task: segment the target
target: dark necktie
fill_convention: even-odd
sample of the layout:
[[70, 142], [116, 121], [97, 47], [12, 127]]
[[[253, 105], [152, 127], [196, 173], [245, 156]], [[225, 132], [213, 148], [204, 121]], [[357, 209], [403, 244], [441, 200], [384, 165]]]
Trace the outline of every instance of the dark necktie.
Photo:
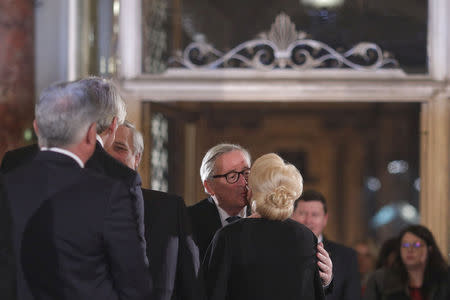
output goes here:
[[239, 216], [232, 216], [230, 217], [229, 217], [225, 220], [229, 223], [231, 223], [240, 219], [242, 218]]

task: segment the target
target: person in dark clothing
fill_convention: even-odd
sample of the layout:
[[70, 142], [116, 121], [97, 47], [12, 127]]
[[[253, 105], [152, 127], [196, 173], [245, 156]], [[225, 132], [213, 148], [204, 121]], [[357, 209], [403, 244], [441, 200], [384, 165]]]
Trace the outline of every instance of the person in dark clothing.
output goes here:
[[385, 267], [378, 270], [370, 277], [368, 283], [364, 297], [364, 300], [446, 300], [450, 299], [450, 275], [448, 267], [438, 247], [432, 234], [425, 226], [419, 225], [411, 225], [404, 229], [400, 234], [397, 240], [396, 257], [391, 267]]
[[[194, 238], [200, 252], [200, 260], [202, 261], [207, 249], [217, 230], [237, 219], [246, 217], [250, 215], [250, 207], [247, 200], [248, 194], [248, 185], [247, 181], [251, 164], [250, 155], [247, 150], [239, 145], [231, 144], [219, 144], [209, 149], [203, 158], [200, 170], [201, 179], [206, 193], [208, 193], [209, 197], [188, 208], [188, 210], [193, 228]], [[317, 251], [320, 274], [327, 293], [330, 291], [330, 283], [332, 279], [332, 264], [327, 252], [320, 243]]]
[[16, 278], [15, 259], [13, 250], [12, 229], [12, 221], [10, 208], [6, 200], [6, 195], [3, 184], [2, 174], [0, 172], [0, 299], [8, 300], [12, 300], [16, 299]]
[[[142, 189], [144, 201], [144, 215], [145, 237], [148, 244], [146, 249], [149, 260], [149, 267], [153, 281], [153, 291], [151, 299], [156, 300], [201, 300], [203, 296], [203, 289], [198, 277], [199, 261], [198, 249], [192, 238], [192, 231], [184, 201], [180, 196], [148, 189]], [[143, 137], [130, 122], [126, 121], [117, 130], [114, 141], [106, 151], [113, 157], [130, 168], [137, 171], [144, 149]]]
[[317, 239], [311, 231], [303, 225], [289, 219], [293, 209], [293, 203], [301, 194], [303, 185], [301, 176], [298, 170], [292, 165], [285, 163], [278, 155], [271, 153], [262, 156], [253, 164], [249, 178], [249, 187], [252, 194], [250, 202], [256, 213], [250, 217], [234, 221], [220, 229], [215, 235], [202, 264], [202, 271], [205, 277], [206, 284], [207, 300], [252, 300], [277, 299], [290, 300], [298, 299], [309, 300], [324, 299], [323, 289], [317, 265]]
[[52, 86], [43, 92], [36, 104], [34, 125], [41, 149], [31, 161], [7, 173], [4, 178], [4, 185], [13, 223], [13, 234], [14, 252], [17, 269], [17, 286], [18, 300], [41, 299], [109, 299], [149, 299], [151, 290], [151, 277], [145, 264], [146, 256], [142, 250], [139, 229], [137, 225], [134, 206], [130, 198], [130, 191], [123, 182], [100, 174], [84, 167], [96, 149], [96, 122], [101, 113], [95, 96], [79, 82], [65, 85]]
[[324, 238], [323, 231], [327, 225], [328, 215], [327, 207], [325, 197], [319, 192], [312, 190], [307, 190], [295, 201], [294, 208], [293, 219], [305, 225], [314, 232], [320, 242], [323, 242], [324, 247], [331, 257], [333, 268], [333, 286], [331, 292], [327, 293], [326, 300], [357, 300], [361, 298], [361, 285], [359, 276], [356, 252], [352, 249]]

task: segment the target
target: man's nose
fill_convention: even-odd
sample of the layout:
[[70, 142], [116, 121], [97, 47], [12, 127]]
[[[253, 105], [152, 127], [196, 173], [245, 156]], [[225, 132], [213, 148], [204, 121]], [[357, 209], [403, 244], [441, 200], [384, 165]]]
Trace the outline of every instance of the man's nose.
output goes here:
[[239, 174], [239, 178], [237, 182], [238, 184], [242, 186], [246, 186], [248, 185], [248, 181], [243, 174]]
[[309, 215], [306, 214], [304, 217], [304, 221], [305, 225], [309, 225], [312, 219], [311, 219]]

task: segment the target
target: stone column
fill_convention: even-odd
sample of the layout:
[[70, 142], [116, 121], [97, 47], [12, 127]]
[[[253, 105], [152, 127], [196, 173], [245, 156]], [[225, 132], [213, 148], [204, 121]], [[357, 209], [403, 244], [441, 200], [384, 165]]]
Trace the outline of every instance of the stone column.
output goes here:
[[11, 149], [22, 146], [27, 142], [25, 138], [25, 132], [31, 133], [33, 116], [34, 98], [34, 35], [33, 31], [34, 17], [34, 12], [33, 1], [25, 0], [0, 0], [0, 117], [0, 158], [2, 158], [5, 151]]
[[433, 80], [442, 84], [428, 102], [422, 105], [421, 120], [421, 209], [421, 223], [428, 227], [433, 233], [440, 248], [444, 255], [448, 260], [450, 252], [450, 146], [450, 50], [450, 20], [447, 16], [450, 12], [450, 2], [446, 0], [429, 0], [428, 23], [428, 43], [429, 75]]
[[420, 197], [421, 223], [428, 227], [432, 232], [444, 256], [448, 259], [449, 247], [449, 209], [450, 199], [449, 195], [450, 169], [449, 165], [450, 145], [449, 129], [450, 117], [450, 105], [449, 96], [444, 93], [439, 93], [427, 103], [422, 104], [421, 119], [421, 193]]

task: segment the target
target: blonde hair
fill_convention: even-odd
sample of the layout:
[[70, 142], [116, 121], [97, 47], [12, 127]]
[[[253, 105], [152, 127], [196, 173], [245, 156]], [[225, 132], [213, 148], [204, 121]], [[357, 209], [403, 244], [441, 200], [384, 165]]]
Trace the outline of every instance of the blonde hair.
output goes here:
[[300, 173], [295, 166], [284, 162], [282, 158], [273, 153], [269, 153], [262, 156], [255, 161], [251, 169], [249, 180], [249, 187], [252, 192], [252, 197], [251, 201], [255, 211], [265, 218], [273, 220], [284, 220], [290, 217], [293, 211], [293, 205], [296, 199], [301, 195], [303, 188], [303, 179]]

